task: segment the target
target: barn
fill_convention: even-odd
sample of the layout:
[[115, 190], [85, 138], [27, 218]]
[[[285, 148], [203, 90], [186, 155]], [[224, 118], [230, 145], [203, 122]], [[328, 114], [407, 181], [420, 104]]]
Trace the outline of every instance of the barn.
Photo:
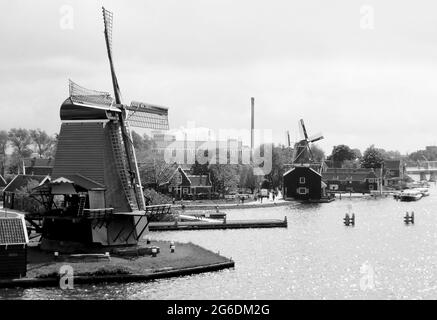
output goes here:
[[300, 166], [295, 166], [283, 174], [283, 195], [286, 200], [290, 199], [309, 200], [318, 200], [322, 198], [324, 191], [321, 174], [309, 166], [307, 165], [302, 165]]
[[16, 216], [17, 217], [0, 217], [0, 278], [18, 278], [26, 276], [27, 266], [27, 252], [28, 236], [24, 218]]

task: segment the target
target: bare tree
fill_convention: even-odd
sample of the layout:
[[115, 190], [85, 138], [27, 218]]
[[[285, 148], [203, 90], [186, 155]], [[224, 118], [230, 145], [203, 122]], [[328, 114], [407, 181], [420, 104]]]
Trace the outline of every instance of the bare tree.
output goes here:
[[8, 141], [9, 141], [8, 134], [6, 131], [2, 130], [1, 132], [0, 130], [0, 175], [4, 176], [6, 159], [6, 152]]

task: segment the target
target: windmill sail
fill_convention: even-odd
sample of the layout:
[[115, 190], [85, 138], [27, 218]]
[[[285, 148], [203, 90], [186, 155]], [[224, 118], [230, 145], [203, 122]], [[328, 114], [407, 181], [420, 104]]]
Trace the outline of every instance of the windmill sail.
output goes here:
[[[138, 167], [136, 162], [134, 146], [133, 146], [131, 134], [125, 122], [124, 112], [119, 114], [120, 129], [126, 158], [127, 170], [131, 178], [126, 182], [129, 189], [131, 189], [135, 196], [137, 205], [132, 207], [132, 210], [141, 209], [145, 209], [145, 203], [140, 178]], [[116, 105], [123, 110], [126, 108], [122, 105], [120, 90], [114, 67], [112, 53], [112, 37], [113, 17], [113, 13], [107, 10], [103, 6], [104, 31], [108, 57], [110, 66], [111, 74]]]
[[[91, 104], [99, 106], [107, 106], [109, 107], [113, 105], [114, 101], [109, 92], [98, 91], [85, 88], [77, 84], [71, 80], [69, 80], [69, 95], [73, 102], [78, 103], [87, 104]], [[113, 108], [114, 112], [119, 109]]]
[[302, 140], [296, 143], [294, 148], [293, 159], [293, 163], [312, 163], [314, 160], [314, 156], [310, 146], [310, 142], [311, 143], [321, 140], [324, 138], [321, 134], [318, 134], [309, 138], [303, 119], [299, 120], [299, 127], [302, 136]]
[[165, 130], [169, 130], [168, 113], [168, 108], [163, 107], [140, 102], [135, 102], [135, 101], [131, 103], [131, 105], [126, 107], [128, 114], [126, 119], [129, 123], [130, 126], [149, 129]]
[[110, 64], [111, 74], [112, 78], [115, 101], [117, 104], [121, 104], [121, 95], [120, 90], [115, 72], [113, 61], [112, 52], [112, 39], [113, 17], [113, 13], [109, 11], [102, 7], [104, 22], [104, 31], [107, 50], [108, 57]]
[[301, 119], [300, 122], [301, 129], [304, 137], [306, 139], [308, 139], [308, 135], [305, 127], [303, 119]]

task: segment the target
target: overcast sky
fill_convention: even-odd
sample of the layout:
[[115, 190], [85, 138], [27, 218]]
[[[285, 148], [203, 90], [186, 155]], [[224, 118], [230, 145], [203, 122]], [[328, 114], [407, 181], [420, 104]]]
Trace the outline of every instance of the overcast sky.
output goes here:
[[[347, 0], [337, 1], [174, 0], [124, 1], [33, 1], [1, 0], [0, 5], [0, 130], [14, 127], [41, 128], [53, 134], [60, 129], [59, 107], [68, 94], [68, 79], [93, 89], [111, 91], [111, 81], [104, 43], [101, 5], [114, 12], [113, 48], [116, 69], [125, 104], [137, 100], [168, 106], [170, 110], [170, 124], [173, 129], [186, 127], [188, 121], [195, 121], [196, 125], [213, 129], [250, 129], [250, 96], [256, 99], [256, 128], [272, 129], [275, 142], [285, 143], [285, 131], [290, 129], [292, 141], [298, 137], [297, 120], [304, 118], [310, 135], [321, 131], [326, 138], [318, 144], [329, 153], [334, 145], [343, 143], [362, 150], [372, 144], [383, 148], [411, 152], [437, 142], [437, 14], [435, 1], [398, 1], [392, 0], [367, 2]], [[369, 10], [359, 12], [363, 5], [371, 5], [374, 11], [374, 29], [363, 29], [362, 24], [369, 16]], [[64, 28], [72, 25], [66, 17], [69, 12], [64, 5], [72, 6], [74, 29]]]

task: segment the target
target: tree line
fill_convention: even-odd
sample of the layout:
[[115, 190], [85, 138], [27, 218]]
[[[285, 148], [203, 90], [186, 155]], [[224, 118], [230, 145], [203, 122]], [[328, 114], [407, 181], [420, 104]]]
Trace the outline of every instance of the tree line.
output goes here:
[[[264, 176], [255, 175], [253, 166], [249, 164], [200, 164], [196, 162], [191, 168], [192, 174], [200, 174], [209, 175], [213, 183], [216, 192], [225, 193], [236, 191], [242, 189], [257, 190], [263, 184], [275, 189], [282, 187], [282, 176], [291, 166], [293, 158], [293, 149], [280, 144], [271, 144], [272, 156], [272, 170]], [[33, 129], [13, 128], [8, 131], [0, 130], [0, 174], [10, 173], [14, 174], [18, 173], [22, 160], [34, 156], [41, 158], [54, 158], [57, 142], [57, 135], [49, 135], [42, 129]], [[437, 160], [437, 150], [419, 150], [409, 155], [403, 155], [398, 151], [388, 151], [371, 145], [363, 153], [358, 149], [343, 144], [334, 146], [331, 154], [326, 157], [324, 151], [314, 143], [311, 147], [315, 160], [319, 162], [326, 161], [330, 167], [363, 168], [380, 168], [385, 160], [394, 159], [402, 159], [409, 161]], [[168, 178], [164, 173], [170, 170], [174, 165], [165, 162], [163, 156], [153, 151], [156, 145], [154, 141], [146, 133], [142, 136], [133, 131], [132, 138], [139, 164], [140, 174], [143, 182], [154, 185], [158, 185], [163, 182], [162, 179]], [[12, 150], [12, 154], [8, 156], [8, 150]]]
[[[3, 177], [6, 173], [17, 174], [20, 170], [23, 159], [31, 157], [32, 155], [41, 158], [47, 158], [54, 157], [57, 141], [57, 135], [50, 136], [46, 131], [39, 129], [33, 129], [13, 128], [8, 131], [0, 130], [0, 173]], [[12, 154], [8, 156], [8, 149], [12, 149]]]

